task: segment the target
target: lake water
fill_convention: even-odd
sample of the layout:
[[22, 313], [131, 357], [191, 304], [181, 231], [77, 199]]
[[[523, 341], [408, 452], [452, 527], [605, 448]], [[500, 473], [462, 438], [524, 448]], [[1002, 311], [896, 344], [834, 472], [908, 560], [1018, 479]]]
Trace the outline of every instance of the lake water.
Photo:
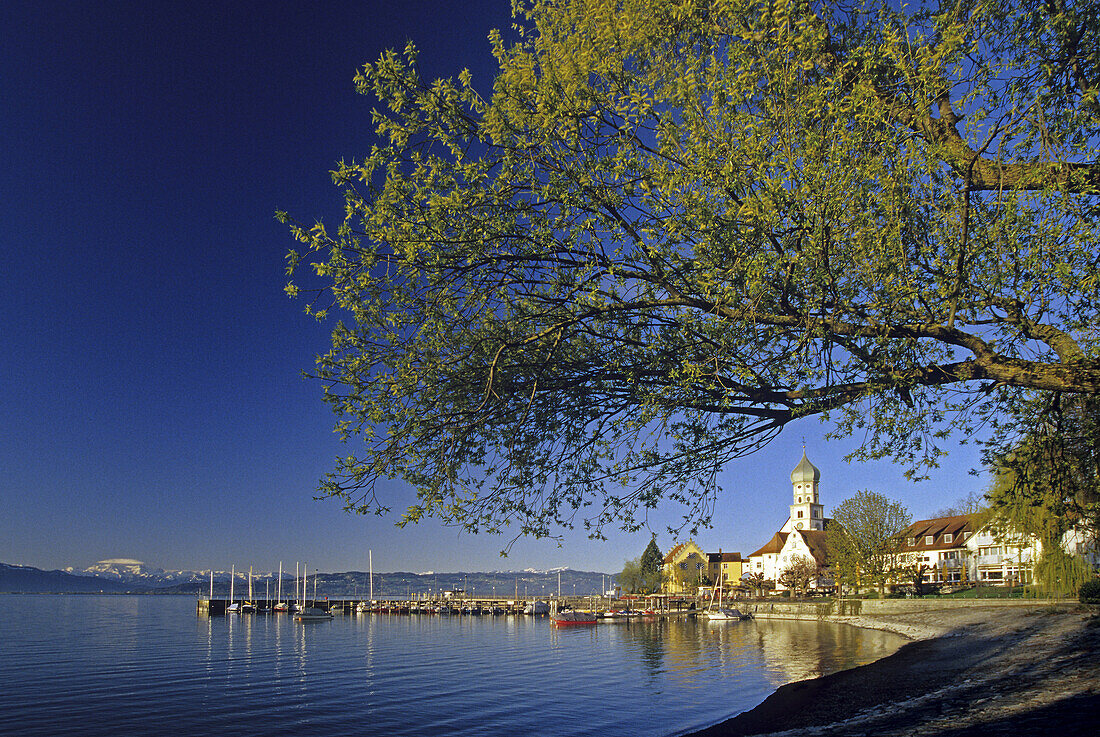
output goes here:
[[756, 705], [782, 684], [870, 662], [899, 648], [898, 636], [823, 623], [770, 621], [723, 622], [653, 621], [559, 630], [542, 618], [500, 616], [352, 615], [314, 623], [297, 623], [285, 615], [197, 616], [195, 599], [179, 596], [64, 596], [0, 595], [0, 656], [5, 682], [0, 691], [0, 735], [128, 735], [213, 734], [243, 730], [270, 735], [480, 735], [551, 734], [555, 736], [627, 734], [637, 737], [669, 737], [711, 725]]

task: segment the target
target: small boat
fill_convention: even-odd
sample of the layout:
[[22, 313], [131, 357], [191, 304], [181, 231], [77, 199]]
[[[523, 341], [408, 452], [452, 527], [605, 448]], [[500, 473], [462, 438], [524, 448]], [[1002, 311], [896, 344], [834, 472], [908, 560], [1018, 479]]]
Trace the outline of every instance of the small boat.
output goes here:
[[703, 611], [698, 616], [712, 621], [739, 620], [748, 618], [737, 609], [723, 608], [715, 608]]
[[280, 602], [276, 604], [272, 609], [276, 612], [286, 612], [289, 610], [289, 606], [287, 602]]
[[[315, 606], [308, 606], [303, 604], [294, 615], [294, 619], [299, 622], [329, 620], [333, 619], [333, 613], [328, 609]], [[313, 600], [316, 601], [316, 594], [317, 578], [315, 574], [314, 583], [314, 593]], [[305, 592], [305, 579], [303, 579], [303, 595]]]
[[552, 625], [557, 626], [595, 625], [599, 619], [593, 614], [588, 612], [578, 611], [570, 609], [551, 611], [550, 616]]
[[524, 615], [546, 615], [550, 613], [550, 607], [547, 602], [539, 600], [533, 600], [527, 604], [523, 611]]
[[[744, 615], [738, 610], [724, 607], [722, 601], [722, 592], [721, 581], [720, 579], [712, 594], [710, 605], [707, 609], [697, 614], [697, 616], [712, 621], [725, 621], [746, 619], [750, 618], [749, 615]], [[715, 606], [715, 594], [717, 594], [717, 606]]]
[[308, 606], [303, 608], [293, 616], [296, 621], [314, 621], [331, 620], [334, 618], [332, 613], [326, 609]]

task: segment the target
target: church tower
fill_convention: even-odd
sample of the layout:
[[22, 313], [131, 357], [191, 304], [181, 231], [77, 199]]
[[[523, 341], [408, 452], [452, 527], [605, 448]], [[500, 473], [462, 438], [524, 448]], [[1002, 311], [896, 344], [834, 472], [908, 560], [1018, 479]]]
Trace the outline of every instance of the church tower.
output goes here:
[[791, 473], [792, 491], [793, 495], [789, 520], [783, 531], [788, 532], [795, 530], [824, 530], [823, 505], [819, 504], [818, 489], [821, 473], [808, 459], [804, 451], [801, 460]]

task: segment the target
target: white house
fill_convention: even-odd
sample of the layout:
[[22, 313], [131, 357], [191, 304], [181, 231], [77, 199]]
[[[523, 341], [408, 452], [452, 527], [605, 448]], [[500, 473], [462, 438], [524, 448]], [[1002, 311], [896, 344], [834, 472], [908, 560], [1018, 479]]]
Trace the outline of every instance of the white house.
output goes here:
[[[777, 590], [784, 590], [778, 581], [783, 570], [799, 557], [809, 559], [822, 568], [826, 563], [826, 526], [832, 522], [824, 516], [824, 506], [820, 503], [819, 492], [820, 472], [808, 459], [804, 451], [802, 458], [791, 474], [792, 496], [788, 519], [777, 533], [763, 546], [749, 556], [745, 573], [762, 573], [765, 579], [775, 581]], [[811, 587], [831, 585], [829, 581], [819, 579], [811, 582]]]
[[[905, 532], [901, 556], [902, 564], [921, 568], [923, 582], [944, 584], [971, 583], [1009, 586], [1033, 583], [1032, 567], [1041, 555], [1042, 547], [1038, 538], [999, 528], [995, 522], [981, 523], [981, 515], [969, 514], [913, 522]], [[1088, 536], [1076, 530], [1065, 533], [1062, 544], [1067, 553], [1081, 555], [1093, 568], [1100, 564], [1100, 555]]]

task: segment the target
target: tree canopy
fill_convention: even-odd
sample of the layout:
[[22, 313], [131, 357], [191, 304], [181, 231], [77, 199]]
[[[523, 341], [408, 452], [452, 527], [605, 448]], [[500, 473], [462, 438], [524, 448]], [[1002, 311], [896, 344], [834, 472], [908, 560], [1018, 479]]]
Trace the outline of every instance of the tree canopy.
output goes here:
[[938, 455], [951, 426], [987, 420], [1021, 392], [1095, 394], [1100, 388], [1095, 332], [1100, 301], [1097, 237], [1100, 123], [1100, 9], [1085, 0], [960, 0], [938, 3], [724, 0], [516, 0], [514, 30], [489, 38], [500, 67], [490, 93], [476, 90], [468, 72], [430, 82], [418, 76], [416, 47], [384, 54], [356, 75], [358, 90], [377, 99], [373, 122], [380, 141], [363, 159], [341, 162], [333, 177], [345, 194], [346, 218], [337, 229], [290, 224], [302, 246], [289, 254], [290, 294], [309, 293], [309, 312], [340, 317], [317, 368], [344, 439], [363, 443], [323, 480], [321, 490], [357, 512], [387, 511], [376, 482], [400, 477], [418, 491], [400, 522], [433, 516], [466, 529], [546, 536], [580, 523], [598, 537], [607, 524], [638, 530], [661, 500], [681, 503], [686, 526], [707, 521], [717, 491], [716, 474], [728, 461], [757, 449], [798, 417], [824, 416], [838, 434], [863, 433], [862, 457], [892, 457], [918, 476]]
[[1024, 533], [1040, 541], [1041, 554], [1033, 568], [1037, 585], [1048, 592], [1073, 593], [1093, 573], [1076, 550], [1066, 551], [1066, 534], [1073, 531], [1076, 540], [1095, 545], [1100, 537], [1100, 397], [1093, 395], [1056, 395], [1028, 399], [1014, 404], [985, 449], [987, 462], [998, 471], [986, 496], [990, 503], [990, 516], [995, 528], [1002, 531], [1008, 542]]
[[648, 575], [658, 573], [662, 570], [663, 566], [664, 557], [656, 543], [655, 539], [652, 537], [644, 550], [640, 559], [640, 563], [643, 573]]
[[841, 502], [834, 510], [832, 523], [827, 529], [830, 564], [837, 582], [860, 588], [872, 584], [877, 584], [883, 593], [888, 579], [898, 566], [898, 557], [904, 542], [902, 535], [911, 522], [910, 515], [901, 503], [891, 500], [879, 493], [862, 489]]
[[779, 573], [778, 583], [793, 590], [795, 596], [803, 593], [820, 573], [817, 563], [808, 557], [802, 556], [797, 556]]

